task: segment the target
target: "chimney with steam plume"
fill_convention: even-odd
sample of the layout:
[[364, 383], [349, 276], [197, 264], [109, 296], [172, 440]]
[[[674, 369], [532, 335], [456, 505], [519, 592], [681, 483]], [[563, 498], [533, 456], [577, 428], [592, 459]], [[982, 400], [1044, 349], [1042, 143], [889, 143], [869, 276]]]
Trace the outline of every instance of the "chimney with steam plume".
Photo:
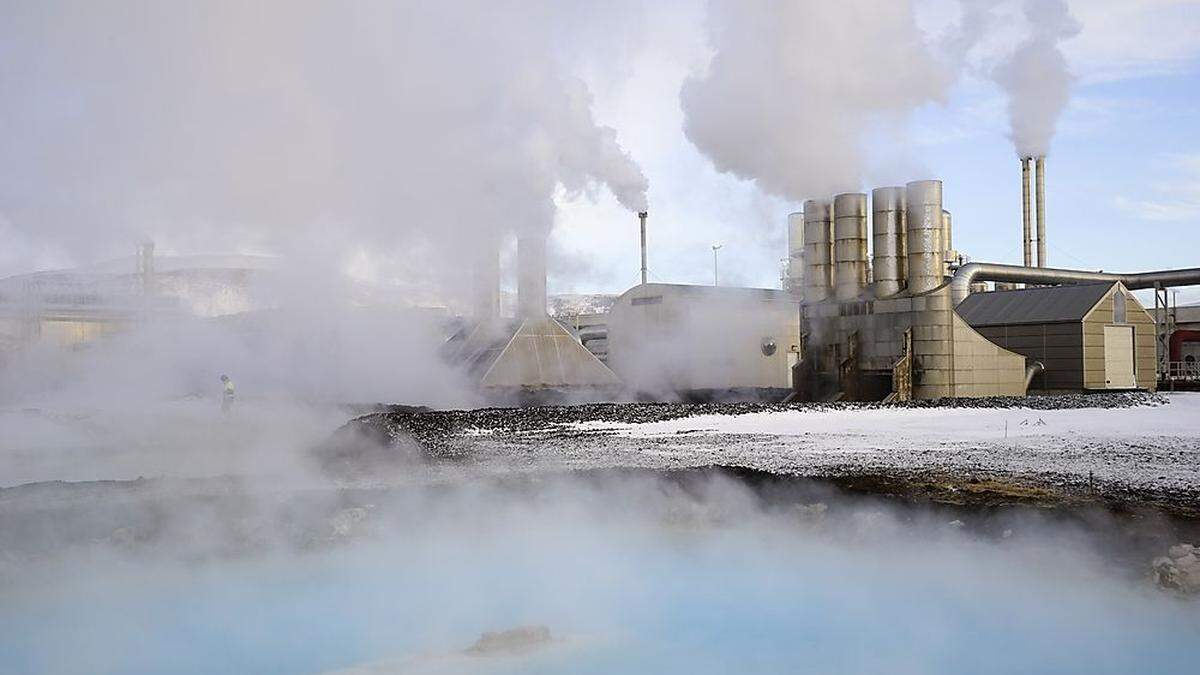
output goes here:
[[647, 250], [646, 223], [648, 212], [644, 210], [638, 213], [640, 225], [640, 259], [641, 263], [640, 270], [640, 281], [643, 286], [647, 283]]
[[478, 239], [479, 247], [476, 253], [477, 258], [473, 270], [473, 313], [476, 321], [484, 322], [499, 316], [499, 295], [500, 277], [499, 250], [496, 233], [482, 233]]
[[156, 290], [155, 285], [154, 252], [155, 246], [153, 241], [146, 241], [138, 247], [137, 266], [138, 275], [141, 285], [142, 294], [147, 297], [155, 296]]
[[547, 297], [546, 290], [546, 234], [524, 234], [518, 237], [518, 317], [522, 319], [538, 319], [546, 316]]
[[803, 295], [803, 284], [805, 272], [804, 267], [804, 213], [796, 212], [788, 215], [788, 251], [786, 289], [793, 294]]
[[1032, 267], [1032, 226], [1030, 184], [1031, 174], [1030, 165], [1031, 157], [1022, 157], [1021, 162], [1022, 190], [1022, 235], [1023, 263], [1025, 267]]
[[1035, 164], [1036, 188], [1036, 212], [1037, 234], [1037, 267], [1047, 267], [1046, 248], [1045, 213], [1044, 156], [1036, 157]]

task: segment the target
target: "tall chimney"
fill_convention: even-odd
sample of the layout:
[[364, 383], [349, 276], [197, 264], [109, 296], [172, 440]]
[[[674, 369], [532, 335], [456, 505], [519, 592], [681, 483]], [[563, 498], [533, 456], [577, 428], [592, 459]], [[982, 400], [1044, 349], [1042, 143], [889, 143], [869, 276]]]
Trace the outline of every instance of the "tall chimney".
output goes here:
[[871, 194], [872, 210], [872, 232], [874, 246], [872, 264], [875, 293], [876, 297], [887, 297], [899, 293], [905, 282], [905, 271], [904, 256], [906, 235], [905, 230], [905, 187], [884, 187], [874, 189]]
[[862, 294], [867, 285], [868, 273], [867, 236], [867, 195], [862, 193], [837, 194], [834, 199], [834, 264], [835, 296], [838, 301], [853, 301]]
[[479, 248], [473, 274], [474, 314], [476, 321], [485, 321], [499, 316], [499, 295], [500, 275], [499, 250], [496, 233], [490, 233], [479, 237]]
[[646, 221], [648, 214], [647, 210], [638, 213], [640, 224], [640, 242], [641, 264], [640, 272], [641, 284], [644, 285], [647, 283], [647, 251], [646, 228]]
[[1032, 267], [1032, 235], [1031, 212], [1030, 181], [1030, 166], [1031, 158], [1025, 157], [1021, 159], [1022, 173], [1022, 198], [1023, 238], [1023, 261], [1025, 267]]
[[1044, 156], [1036, 157], [1035, 171], [1036, 181], [1036, 208], [1037, 230], [1037, 267], [1047, 267], [1045, 220], [1045, 205], [1044, 182], [1045, 175]]
[[833, 289], [833, 237], [832, 204], [828, 201], [809, 200], [804, 203], [804, 225], [803, 240], [805, 249], [803, 258], [805, 267], [803, 275], [804, 291], [804, 303], [823, 302], [831, 297]]
[[518, 237], [518, 313], [520, 319], [539, 319], [545, 317], [547, 300], [546, 287], [546, 234], [527, 234]]
[[142, 288], [142, 294], [145, 296], [154, 296], [156, 291], [155, 286], [154, 253], [155, 246], [153, 241], [148, 241], [138, 246], [138, 255], [137, 266]]
[[785, 281], [785, 288], [794, 294], [802, 297], [804, 278], [804, 212], [795, 212], [788, 215], [788, 250], [787, 277]]

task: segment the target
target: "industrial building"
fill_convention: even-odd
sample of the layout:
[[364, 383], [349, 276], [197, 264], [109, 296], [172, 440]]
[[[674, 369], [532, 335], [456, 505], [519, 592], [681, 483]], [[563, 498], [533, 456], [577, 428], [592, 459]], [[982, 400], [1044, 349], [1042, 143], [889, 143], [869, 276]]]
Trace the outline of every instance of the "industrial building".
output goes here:
[[638, 393], [682, 395], [694, 398], [707, 398], [731, 394], [756, 397], [783, 398], [792, 388], [792, 369], [800, 358], [799, 304], [794, 295], [780, 290], [651, 283], [636, 286], [620, 296], [610, 310], [607, 327], [608, 364], [627, 386]]
[[1151, 315], [1122, 284], [1112, 282], [1044, 287], [973, 294], [956, 307], [956, 312], [973, 328], [994, 343], [1040, 364], [1028, 388], [1039, 393], [1110, 389], [1153, 389], [1156, 385], [1155, 325]]

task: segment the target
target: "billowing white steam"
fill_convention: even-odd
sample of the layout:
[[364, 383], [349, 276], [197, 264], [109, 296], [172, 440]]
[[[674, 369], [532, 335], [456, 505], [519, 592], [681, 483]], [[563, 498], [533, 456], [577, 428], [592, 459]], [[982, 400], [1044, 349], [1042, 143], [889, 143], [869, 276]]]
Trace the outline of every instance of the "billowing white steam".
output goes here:
[[1058, 44], [1080, 32], [1081, 26], [1071, 15], [1064, 0], [1025, 0], [1023, 10], [1030, 27], [1030, 34], [993, 73], [994, 80], [1006, 91], [1012, 139], [1018, 155], [1022, 157], [1046, 155], [1058, 121], [1068, 102], [1073, 76]]
[[19, 233], [29, 233], [28, 248], [60, 247], [63, 258], [81, 261], [126, 253], [147, 234], [165, 251], [276, 251], [335, 260], [365, 249], [382, 256], [407, 254], [405, 274], [422, 273], [454, 282], [462, 278], [463, 249], [488, 232], [551, 227], [554, 213], [553, 194], [559, 182], [572, 192], [607, 185], [632, 211], [645, 208], [646, 178], [617, 142], [615, 130], [596, 124], [586, 86], [570, 75], [579, 52], [570, 43], [581, 32], [611, 29], [587, 4], [522, 2], [346, 3], [272, 0], [254, 3], [216, 1], [186, 5], [122, 2], [33, 5], [7, 13], [0, 26], [5, 65], [0, 71], [0, 173], [0, 212]]
[[847, 0], [839, 2], [744, 2], [740, 0], [710, 0], [709, 25], [714, 54], [707, 72], [687, 80], [681, 92], [687, 136], [719, 169], [756, 182], [764, 191], [796, 200], [860, 187], [865, 169], [863, 139], [874, 123], [894, 122], [922, 104], [939, 99], [951, 82], [949, 74], [933, 59], [916, 26], [910, 1]]

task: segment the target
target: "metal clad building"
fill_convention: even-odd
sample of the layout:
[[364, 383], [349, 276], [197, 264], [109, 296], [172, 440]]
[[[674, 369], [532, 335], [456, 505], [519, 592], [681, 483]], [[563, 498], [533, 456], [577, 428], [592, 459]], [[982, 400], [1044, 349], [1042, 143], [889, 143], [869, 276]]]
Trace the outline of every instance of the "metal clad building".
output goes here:
[[975, 330], [1002, 347], [1043, 363], [1045, 370], [1034, 377], [1029, 389], [1039, 391], [1064, 391], [1088, 389], [1154, 389], [1156, 385], [1154, 327], [1151, 316], [1120, 282], [1055, 286], [972, 294], [956, 308], [957, 313]]
[[791, 367], [799, 357], [798, 301], [792, 294], [778, 290], [651, 283], [634, 287], [616, 299], [608, 318], [608, 364], [629, 387], [648, 393], [688, 393], [745, 389], [762, 390], [788, 390], [791, 386]]

